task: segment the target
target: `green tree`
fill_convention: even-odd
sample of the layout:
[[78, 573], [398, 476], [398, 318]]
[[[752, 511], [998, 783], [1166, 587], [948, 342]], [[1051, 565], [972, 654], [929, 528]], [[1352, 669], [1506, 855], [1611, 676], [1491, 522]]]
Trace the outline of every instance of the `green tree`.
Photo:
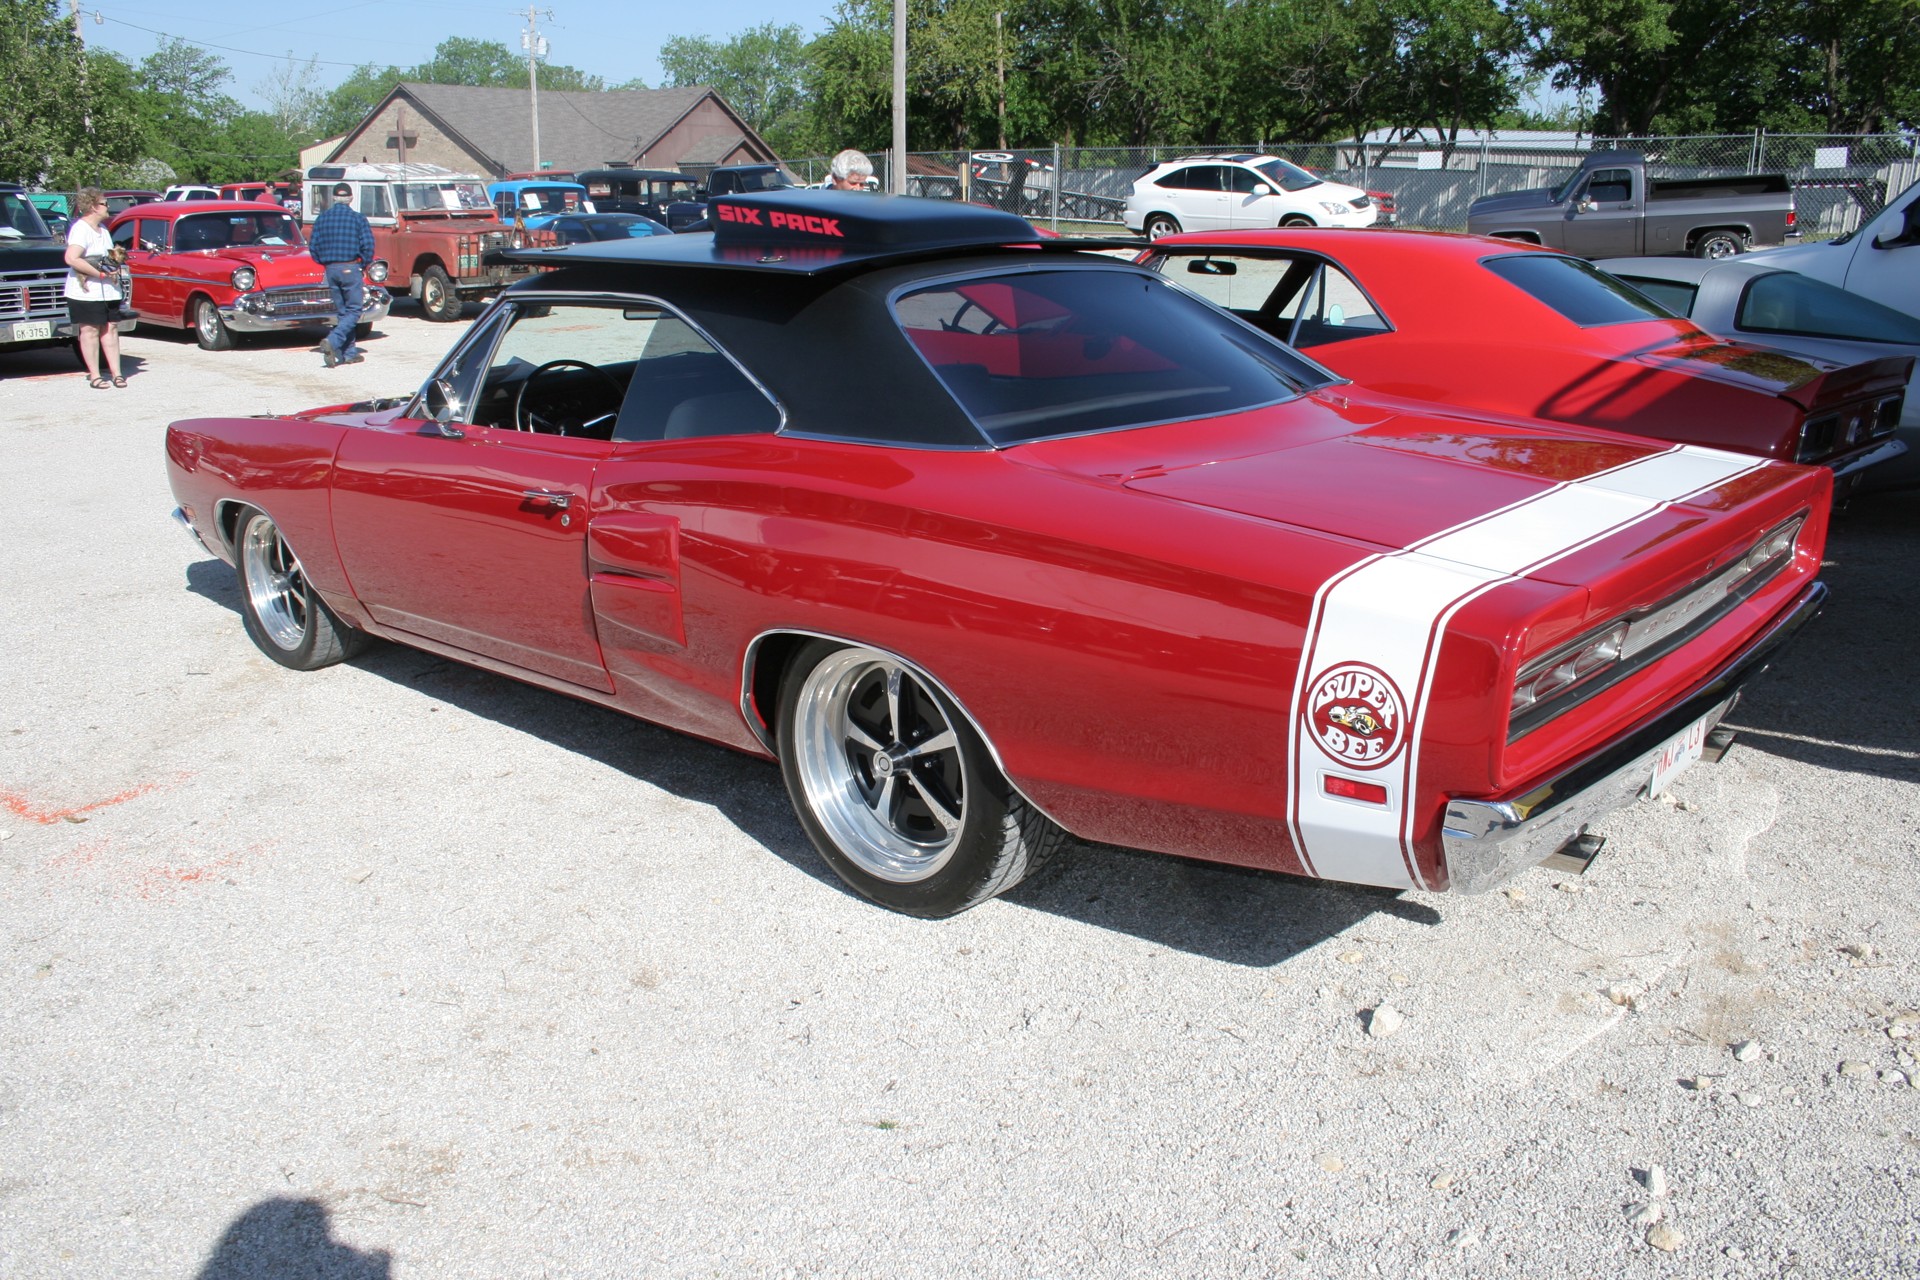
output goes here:
[[0, 0], [0, 120], [0, 173], [10, 178], [68, 186], [97, 181], [140, 158], [143, 134], [130, 108], [127, 69], [124, 63], [105, 53], [86, 54], [53, 0]]
[[1794, 60], [1786, 75], [1794, 87], [1794, 98], [1817, 126], [1834, 133], [1875, 132], [1920, 127], [1920, 0], [1850, 0], [1845, 5], [1827, 0], [1783, 0], [1783, 35]]
[[367, 64], [357, 68], [340, 84], [326, 94], [313, 121], [314, 131], [322, 138], [332, 138], [349, 132], [375, 108], [398, 83], [410, 76], [399, 67]]
[[714, 88], [750, 127], [767, 139], [777, 152], [786, 154], [789, 145], [800, 140], [805, 130], [807, 47], [801, 27], [768, 23], [751, 28], [724, 41], [701, 37], [670, 36], [661, 47], [659, 59], [671, 87], [702, 85]]

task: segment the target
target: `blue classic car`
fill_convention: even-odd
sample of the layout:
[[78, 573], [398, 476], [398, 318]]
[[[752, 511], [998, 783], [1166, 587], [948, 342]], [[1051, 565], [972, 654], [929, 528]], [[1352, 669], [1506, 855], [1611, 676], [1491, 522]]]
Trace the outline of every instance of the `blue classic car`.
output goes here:
[[489, 183], [488, 193], [502, 222], [512, 224], [518, 218], [527, 229], [541, 229], [561, 214], [594, 213], [594, 205], [589, 201], [586, 188], [579, 183], [544, 179], [525, 179]]

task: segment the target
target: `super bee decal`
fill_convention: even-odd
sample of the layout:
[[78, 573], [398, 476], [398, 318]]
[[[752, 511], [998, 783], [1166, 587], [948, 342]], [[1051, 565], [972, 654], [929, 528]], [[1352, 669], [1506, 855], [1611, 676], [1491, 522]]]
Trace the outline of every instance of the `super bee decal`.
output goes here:
[[1369, 769], [1385, 765], [1399, 753], [1404, 741], [1405, 701], [1395, 683], [1377, 668], [1363, 663], [1344, 663], [1327, 670], [1313, 685], [1302, 709], [1308, 731], [1329, 757], [1356, 768]]

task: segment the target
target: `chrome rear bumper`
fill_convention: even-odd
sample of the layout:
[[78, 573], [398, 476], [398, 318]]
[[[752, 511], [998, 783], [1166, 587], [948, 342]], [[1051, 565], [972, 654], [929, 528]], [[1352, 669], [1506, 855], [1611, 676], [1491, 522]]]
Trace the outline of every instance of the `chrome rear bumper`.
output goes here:
[[1705, 682], [1665, 711], [1547, 781], [1513, 798], [1502, 800], [1449, 798], [1441, 836], [1452, 891], [1464, 893], [1485, 893], [1544, 860], [1583, 832], [1586, 825], [1637, 800], [1647, 790], [1656, 759], [1674, 737], [1703, 717], [1710, 731], [1733, 707], [1746, 683], [1763, 672], [1780, 650], [1823, 606], [1828, 591], [1823, 583], [1815, 582], [1763, 633]]

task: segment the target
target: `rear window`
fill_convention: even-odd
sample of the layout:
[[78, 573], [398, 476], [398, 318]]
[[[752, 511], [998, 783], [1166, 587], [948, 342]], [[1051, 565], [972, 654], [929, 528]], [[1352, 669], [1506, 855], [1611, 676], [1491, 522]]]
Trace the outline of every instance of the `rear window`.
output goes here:
[[1288, 399], [1332, 376], [1289, 350], [1148, 273], [1094, 270], [1035, 270], [934, 284], [904, 293], [895, 302], [895, 318], [949, 391], [987, 437], [999, 445], [1239, 412]]
[[1697, 286], [1687, 283], [1623, 276], [1624, 280], [1635, 288], [1678, 316], [1690, 316], [1698, 291]]
[[1482, 260], [1486, 268], [1576, 324], [1584, 327], [1653, 319], [1676, 318], [1665, 307], [1583, 260], [1542, 253], [1527, 253]]
[[1757, 277], [1746, 286], [1736, 316], [1736, 327], [1753, 331], [1901, 344], [1920, 344], [1920, 320], [1820, 281], [1793, 272], [1776, 272]]

